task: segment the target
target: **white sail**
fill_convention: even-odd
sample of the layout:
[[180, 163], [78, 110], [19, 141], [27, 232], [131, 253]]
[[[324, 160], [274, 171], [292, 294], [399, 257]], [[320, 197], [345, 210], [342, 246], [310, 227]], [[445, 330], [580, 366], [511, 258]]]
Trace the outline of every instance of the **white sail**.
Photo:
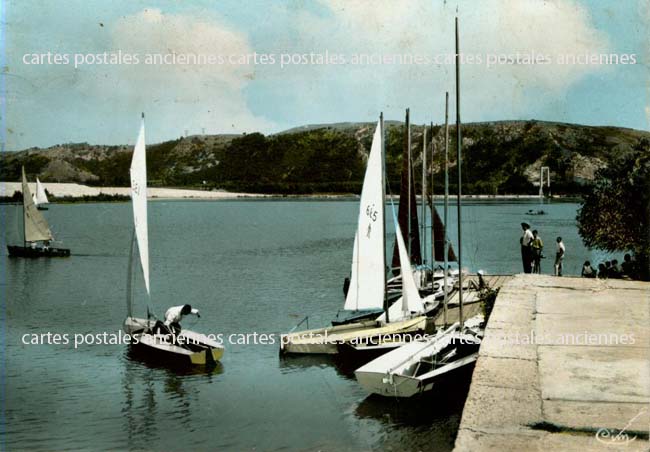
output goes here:
[[26, 242], [45, 241], [50, 241], [53, 237], [46, 220], [37, 208], [35, 204], [27, 182], [24, 167], [22, 169], [22, 185], [24, 212], [24, 239]]
[[[400, 262], [402, 281], [402, 312], [406, 315], [413, 313], [420, 313], [424, 312], [424, 305], [416, 284], [412, 267], [398, 221], [395, 215], [393, 215], [395, 226]], [[389, 317], [390, 321], [394, 319]]]
[[350, 284], [344, 308], [348, 310], [371, 309], [382, 308], [384, 303], [385, 279], [384, 254], [385, 241], [384, 232], [384, 210], [385, 188], [383, 182], [383, 139], [379, 121], [374, 134], [368, 161], [360, 201], [360, 210], [358, 220], [358, 227], [356, 231]]
[[147, 181], [146, 158], [145, 133], [144, 119], [143, 117], [138, 137], [134, 150], [130, 168], [131, 186], [131, 194], [135, 229], [142, 270], [146, 288], [148, 294], [150, 293], [149, 282], [149, 258], [148, 235], [147, 208]]
[[36, 179], [36, 195], [35, 193], [36, 204], [39, 205], [47, 204], [50, 202], [49, 201], [46, 194], [44, 186], [41, 183], [37, 177]]
[[[392, 304], [388, 311], [390, 322], [395, 322], [402, 321], [411, 317], [424, 314], [425, 310], [424, 300], [420, 296], [416, 283], [413, 269], [408, 254], [404, 239], [395, 214], [393, 211], [393, 217], [395, 225], [396, 237], [400, 262], [402, 281], [402, 297]], [[383, 323], [387, 317], [385, 313], [376, 319]]]

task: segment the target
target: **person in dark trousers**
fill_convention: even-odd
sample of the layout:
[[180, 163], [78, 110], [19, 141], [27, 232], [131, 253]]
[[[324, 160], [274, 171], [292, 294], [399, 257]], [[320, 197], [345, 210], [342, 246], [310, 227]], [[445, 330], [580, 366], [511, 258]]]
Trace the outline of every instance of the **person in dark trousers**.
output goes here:
[[524, 273], [531, 273], [532, 269], [532, 250], [531, 246], [534, 238], [532, 233], [530, 229], [530, 225], [526, 222], [522, 222], [521, 225], [523, 232], [522, 236], [520, 239], [521, 250], [523, 269]]
[[607, 279], [607, 268], [604, 263], [600, 263], [598, 267], [598, 278], [601, 279]]
[[562, 237], [557, 237], [556, 242], [556, 255], [554, 269], [555, 267], [555, 276], [562, 276], [563, 265], [563, 261], [565, 254], [565, 246], [562, 241]]
[[543, 247], [543, 241], [539, 236], [537, 230], [533, 230], [532, 234], [534, 238], [531, 244], [532, 256], [533, 263], [532, 272], [537, 274], [541, 274], [541, 262]]

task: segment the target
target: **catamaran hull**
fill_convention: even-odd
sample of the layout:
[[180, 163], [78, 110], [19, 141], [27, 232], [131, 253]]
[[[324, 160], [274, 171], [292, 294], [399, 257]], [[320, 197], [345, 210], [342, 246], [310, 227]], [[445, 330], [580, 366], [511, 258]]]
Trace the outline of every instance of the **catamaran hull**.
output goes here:
[[70, 249], [56, 248], [49, 248], [45, 249], [40, 247], [36, 248], [21, 246], [9, 245], [7, 246], [10, 257], [38, 258], [41, 257], [70, 257]]

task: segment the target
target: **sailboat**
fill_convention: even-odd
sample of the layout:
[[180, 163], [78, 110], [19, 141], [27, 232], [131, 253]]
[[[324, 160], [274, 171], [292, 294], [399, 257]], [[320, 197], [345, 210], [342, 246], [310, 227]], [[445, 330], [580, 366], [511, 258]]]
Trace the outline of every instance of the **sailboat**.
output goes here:
[[[374, 337], [425, 331], [428, 319], [422, 315], [422, 306], [417, 304], [417, 300], [404, 295], [394, 303], [399, 314], [391, 316], [395, 311], [389, 311], [386, 286], [385, 182], [384, 155], [383, 116], [376, 127], [368, 160], [361, 196], [357, 230], [355, 235], [350, 283], [346, 297], [344, 309], [361, 313], [370, 310], [381, 310], [388, 315], [381, 320], [363, 320], [319, 329], [291, 332], [281, 337], [281, 353], [318, 354], [338, 354], [340, 344], [362, 342]], [[396, 235], [400, 238], [403, 250], [401, 263], [403, 267], [410, 268], [410, 263], [399, 228], [396, 224]], [[418, 301], [420, 299], [415, 287]]]
[[36, 181], [36, 193], [32, 195], [34, 203], [37, 207], [38, 210], [49, 210], [45, 205], [49, 203], [45, 190], [44, 186], [42, 185], [40, 181], [37, 176]]
[[27, 182], [24, 168], [23, 166], [22, 172], [23, 214], [23, 227], [24, 237], [23, 246], [17, 245], [8, 245], [9, 257], [66, 257], [70, 256], [70, 249], [51, 247], [50, 243], [53, 239], [52, 233], [46, 220], [35, 204]]
[[[455, 323], [445, 330], [438, 331], [434, 336], [406, 344], [379, 357], [356, 370], [355, 375], [362, 387], [369, 392], [386, 396], [409, 397], [421, 392], [430, 391], [434, 386], [436, 381], [452, 372], [476, 362], [484, 331], [483, 316], [478, 315], [466, 321], [463, 317], [463, 271], [458, 271], [459, 287], [459, 321]], [[462, 268], [461, 215], [462, 197], [461, 169], [462, 165], [461, 142], [459, 52], [458, 19], [456, 19], [456, 134], [458, 176], [457, 210], [458, 222], [458, 268]], [[446, 299], [444, 313], [446, 322]]]
[[[205, 335], [192, 331], [183, 329], [177, 334], [169, 333], [165, 327], [161, 332], [158, 321], [152, 313], [149, 277], [149, 257], [147, 203], [147, 182], [144, 114], [143, 114], [139, 134], [134, 150], [130, 169], [131, 183], [131, 193], [134, 221], [134, 228], [129, 259], [127, 282], [127, 316], [123, 325], [123, 330], [132, 337], [131, 346], [144, 357], [159, 360], [166, 364], [209, 365], [216, 363], [223, 355], [225, 347]], [[133, 315], [133, 284], [133, 253], [137, 244], [140, 264], [147, 294], [147, 318], [138, 318]]]

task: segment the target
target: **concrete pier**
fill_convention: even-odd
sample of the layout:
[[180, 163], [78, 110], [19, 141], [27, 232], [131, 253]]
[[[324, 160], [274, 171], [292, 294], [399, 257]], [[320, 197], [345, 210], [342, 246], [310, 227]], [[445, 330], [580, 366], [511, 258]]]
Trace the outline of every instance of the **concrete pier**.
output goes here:
[[502, 286], [486, 329], [486, 334], [474, 372], [455, 445], [455, 451], [602, 451], [607, 450], [646, 451], [650, 449], [648, 438], [650, 426], [650, 283], [615, 280], [602, 280], [531, 275], [517, 275]]

